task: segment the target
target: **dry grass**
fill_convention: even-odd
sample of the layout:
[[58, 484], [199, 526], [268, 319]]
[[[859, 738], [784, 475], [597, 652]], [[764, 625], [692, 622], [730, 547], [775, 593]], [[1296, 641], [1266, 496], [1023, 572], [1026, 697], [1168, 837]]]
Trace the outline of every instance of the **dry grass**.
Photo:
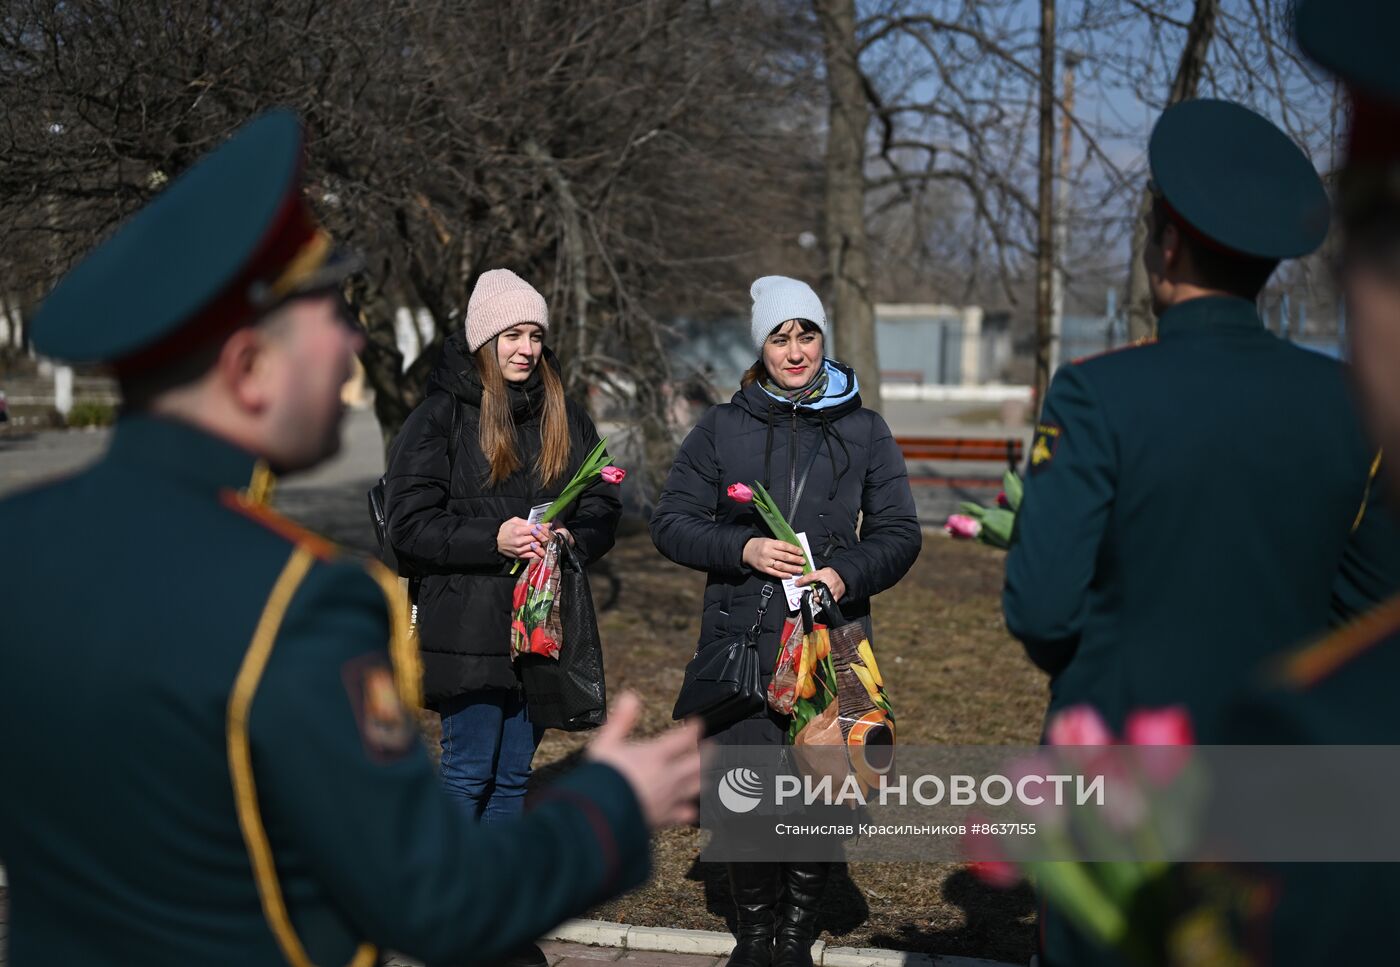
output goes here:
[[[899, 716], [901, 742], [912, 744], [1035, 744], [1045, 704], [1045, 683], [1003, 628], [999, 604], [1003, 555], [985, 547], [929, 536], [919, 563], [899, 587], [877, 598], [875, 606], [876, 648]], [[1025, 888], [1007, 892], [991, 891], [956, 864], [855, 864], [828, 889], [822, 925], [827, 942], [999, 959], [1025, 963], [1032, 951], [1035, 923], [1033, 899]], [[649, 700], [642, 731], [658, 731], [670, 725], [669, 711], [697, 635], [704, 576], [669, 564], [657, 554], [644, 534], [621, 538], [608, 563], [620, 586], [615, 606], [600, 615], [610, 692], [632, 687]], [[730, 904], [722, 869], [698, 862], [698, 830], [671, 830], [656, 837], [654, 877], [645, 888], [598, 908], [595, 917], [638, 925], [725, 930]], [[537, 768], [568, 759], [587, 738], [550, 732], [536, 757]], [[597, 574], [594, 592], [605, 598], [609, 587]]]

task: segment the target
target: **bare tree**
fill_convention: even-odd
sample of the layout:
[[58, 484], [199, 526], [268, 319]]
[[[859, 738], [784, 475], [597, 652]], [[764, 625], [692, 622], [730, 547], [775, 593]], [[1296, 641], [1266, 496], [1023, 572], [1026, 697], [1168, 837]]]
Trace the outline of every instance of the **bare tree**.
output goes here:
[[[605, 0], [585, 5], [428, 0], [386, 5], [369, 0], [218, 3], [165, 9], [97, 0], [15, 0], [0, 18], [0, 95], [8, 120], [0, 135], [0, 245], [13, 289], [32, 299], [97, 238], [236, 126], [267, 105], [290, 104], [306, 119], [310, 136], [309, 195], [334, 232], [366, 253], [370, 268], [352, 292], [370, 336], [363, 359], [387, 440], [419, 398], [437, 340], [459, 325], [474, 278], [487, 267], [507, 265], [534, 281], [548, 297], [557, 321], [552, 337], [574, 393], [598, 387], [616, 403], [655, 464], [670, 456], [665, 389], [673, 363], [661, 322], [669, 314], [714, 312], [732, 303], [717, 292], [742, 293], [758, 254], [774, 248], [794, 254], [816, 161], [807, 132], [781, 122], [812, 108], [807, 76], [771, 67], [776, 57], [802, 64], [816, 38], [784, 26], [788, 10], [677, 0]], [[407, 372], [393, 332], [399, 306], [427, 312], [437, 336]]]
[[1055, 0], [1041, 0], [1038, 147], [1038, 172], [1036, 300], [1037, 330], [1034, 392], [1037, 406], [1043, 405], [1050, 376], [1051, 342], [1053, 335], [1051, 329], [1055, 259], [1054, 228], [1055, 207], [1054, 201], [1055, 163], [1053, 142], [1055, 87]]
[[[1192, 15], [1185, 28], [1185, 38], [1165, 107], [1196, 97], [1205, 68], [1219, 13], [1219, 0], [1194, 0]], [[1143, 253], [1147, 242], [1148, 222], [1152, 199], [1150, 191], [1144, 186], [1140, 195], [1133, 230], [1125, 308], [1128, 324], [1128, 337], [1135, 340], [1151, 336], [1155, 331], [1155, 322]]]
[[854, 0], [813, 0], [823, 37], [829, 103], [825, 171], [825, 217], [826, 245], [833, 296], [837, 353], [863, 377], [862, 393], [865, 404], [877, 410], [881, 409], [880, 374], [875, 332], [873, 286], [868, 254], [865, 168], [867, 132], [870, 116], [860, 64]]

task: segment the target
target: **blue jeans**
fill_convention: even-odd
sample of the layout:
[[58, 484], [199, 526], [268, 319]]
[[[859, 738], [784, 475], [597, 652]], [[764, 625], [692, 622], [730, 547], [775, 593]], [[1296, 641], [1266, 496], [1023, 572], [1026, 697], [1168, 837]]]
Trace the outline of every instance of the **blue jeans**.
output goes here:
[[441, 777], [448, 794], [460, 802], [470, 818], [490, 823], [509, 819], [521, 815], [533, 756], [543, 732], [529, 721], [526, 706], [520, 694], [501, 690], [482, 690], [461, 696], [441, 705]]

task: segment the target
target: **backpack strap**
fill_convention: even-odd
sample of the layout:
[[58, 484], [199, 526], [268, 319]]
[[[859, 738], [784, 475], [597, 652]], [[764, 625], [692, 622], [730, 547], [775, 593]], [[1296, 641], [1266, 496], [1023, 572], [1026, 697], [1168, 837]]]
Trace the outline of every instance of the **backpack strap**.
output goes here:
[[453, 471], [463, 429], [463, 404], [454, 394], [448, 393], [453, 405], [448, 442], [448, 497], [451, 498], [452, 481]]

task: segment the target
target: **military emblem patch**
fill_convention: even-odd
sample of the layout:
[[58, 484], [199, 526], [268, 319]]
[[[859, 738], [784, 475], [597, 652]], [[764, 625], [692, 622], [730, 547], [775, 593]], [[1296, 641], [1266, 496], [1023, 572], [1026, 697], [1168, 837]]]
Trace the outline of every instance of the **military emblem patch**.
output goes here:
[[401, 701], [392, 671], [383, 655], [368, 654], [347, 662], [342, 669], [343, 678], [364, 746], [372, 759], [383, 761], [399, 758], [411, 748], [415, 733], [413, 717]]
[[1035, 438], [1032, 446], [1030, 463], [1032, 471], [1042, 469], [1052, 461], [1063, 432], [1058, 425], [1042, 423], [1037, 425]]

